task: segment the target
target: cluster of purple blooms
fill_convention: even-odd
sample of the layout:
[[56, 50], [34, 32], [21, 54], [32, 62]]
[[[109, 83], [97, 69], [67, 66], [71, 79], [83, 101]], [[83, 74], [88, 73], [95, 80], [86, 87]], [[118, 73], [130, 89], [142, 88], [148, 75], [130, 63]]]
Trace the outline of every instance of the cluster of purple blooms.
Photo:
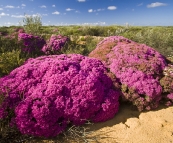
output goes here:
[[[21, 67], [15, 69], [8, 75], [0, 78], [0, 96], [4, 96], [4, 100], [0, 108], [0, 118], [5, 118], [8, 114], [9, 111], [14, 109], [14, 116], [11, 121], [11, 125], [17, 127], [23, 134], [48, 137], [53, 137], [61, 133], [70, 125], [82, 125], [88, 120], [95, 122], [102, 122], [112, 118], [118, 112], [119, 106], [119, 97], [121, 94], [121, 99], [125, 101], [131, 102], [137, 107], [139, 111], [146, 110], [150, 110], [158, 107], [159, 103], [163, 100], [168, 106], [173, 104], [173, 65], [167, 63], [166, 58], [154, 49], [143, 44], [139, 44], [121, 36], [112, 36], [106, 38], [97, 45], [96, 49], [91, 52], [88, 57], [77, 54], [73, 54], [65, 55], [66, 54], [43, 56], [34, 59], [32, 58], [28, 59]], [[67, 37], [53, 35], [45, 45], [45, 41], [39, 42], [40, 38], [35, 36], [24, 33], [19, 33], [19, 40], [23, 40], [25, 49], [27, 51], [33, 50], [32, 39], [36, 39], [37, 47], [47, 54], [48, 54], [60, 51], [64, 44], [68, 41]]]
[[[128, 68], [123, 72], [120, 73], [122, 74], [118, 74], [117, 77], [119, 78], [122, 85], [122, 89], [123, 97], [124, 98], [129, 101], [136, 105], [139, 111], [141, 111], [145, 109], [150, 110], [158, 107], [159, 103], [159, 102], [161, 99], [162, 88], [158, 80], [157, 80], [150, 74], [146, 74], [143, 72], [139, 70], [135, 70], [132, 68]], [[127, 88], [124, 88], [125, 87]]]
[[53, 32], [58, 32], [59, 31], [58, 28], [56, 28], [51, 31]]
[[5, 118], [9, 109], [15, 109], [15, 116], [10, 123], [15, 126], [24, 134], [37, 136], [52, 137], [56, 136], [67, 128], [69, 124], [79, 125], [83, 124], [88, 120], [95, 122], [101, 122], [113, 118], [118, 111], [119, 107], [119, 101], [120, 91], [114, 88], [112, 80], [107, 74], [107, 70], [100, 60], [93, 58], [91, 58], [76, 54], [71, 54], [67, 55], [64, 54], [60, 55], [56, 55], [42, 56], [34, 59], [32, 58], [28, 60], [20, 67], [15, 69], [7, 76], [0, 78], [0, 94], [6, 96], [2, 105], [0, 108], [0, 118]]
[[44, 45], [45, 43], [46, 45], [46, 41], [42, 38], [41, 37], [32, 35], [33, 34], [21, 33], [19, 31], [18, 37], [18, 41], [21, 42], [22, 42], [22, 51], [27, 52], [25, 53], [30, 53], [34, 52], [41, 51], [41, 50]]
[[48, 41], [43, 47], [42, 50], [45, 54], [49, 54], [59, 52], [65, 44], [69, 39], [70, 38], [60, 35], [52, 35]]
[[164, 75], [163, 78], [161, 78], [160, 82], [163, 88], [163, 93], [164, 97], [163, 95], [164, 102], [165, 102], [167, 106], [173, 105], [173, 66], [172, 64], [168, 64], [165, 68], [163, 72]]
[[[112, 36], [106, 38], [98, 44], [95, 50], [91, 52], [89, 56], [97, 58], [103, 61], [104, 63], [110, 70], [119, 80], [122, 87], [123, 97], [124, 99], [133, 103], [141, 111], [145, 109], [149, 110], [155, 108], [159, 105], [159, 102], [162, 98], [161, 94], [162, 92], [162, 87], [159, 82], [160, 79], [163, 75], [163, 70], [167, 65], [165, 57], [155, 50], [154, 49], [143, 44], [139, 44], [123, 37], [119, 36]], [[107, 51], [103, 57], [100, 53]]]
[[14, 32], [21, 33], [25, 33], [25, 30], [22, 28], [14, 28]]

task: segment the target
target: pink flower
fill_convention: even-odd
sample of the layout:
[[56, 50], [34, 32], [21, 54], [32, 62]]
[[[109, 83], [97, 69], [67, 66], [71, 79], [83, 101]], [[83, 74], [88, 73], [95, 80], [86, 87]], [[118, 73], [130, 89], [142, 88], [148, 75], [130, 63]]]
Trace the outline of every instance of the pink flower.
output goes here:
[[[119, 100], [120, 91], [114, 87], [111, 78], [107, 76], [107, 70], [100, 60], [95, 59], [76, 54], [71, 54], [67, 55], [63, 54], [59, 55], [42, 56], [34, 59], [32, 58], [26, 61], [22, 66], [15, 69], [8, 75], [0, 79], [0, 92], [4, 95], [8, 94], [7, 99], [2, 103], [3, 111], [8, 108], [15, 110], [15, 116], [13, 122], [23, 134], [38, 136], [50, 137], [55, 136], [65, 130], [69, 123], [73, 125], [79, 125], [83, 124], [88, 120], [95, 122], [101, 122], [113, 118], [118, 111], [119, 107]], [[8, 93], [6, 89], [6, 88], [8, 88]]]
[[62, 49], [65, 44], [69, 39], [70, 38], [68, 38], [64, 36], [64, 37], [60, 35], [52, 35], [48, 41], [44, 46], [42, 49], [42, 50], [45, 54], [49, 54], [58, 52]]
[[41, 51], [42, 48], [46, 42], [45, 41], [45, 40], [37, 36], [34, 36], [30, 34], [24, 33], [20, 33], [19, 31], [18, 37], [18, 41], [22, 42], [22, 49], [24, 52], [31, 53], [35, 51], [35, 52], [37, 51]]
[[157, 107], [161, 98], [162, 88], [159, 81], [163, 76], [163, 70], [167, 65], [165, 57], [155, 50], [154, 49], [143, 44], [139, 44], [135, 42], [121, 36], [111, 36], [106, 38], [97, 45], [96, 49], [92, 51], [89, 55], [90, 57], [94, 57], [102, 61], [107, 68], [109, 68], [112, 73], [119, 79], [124, 99], [129, 101], [136, 105], [140, 111], [145, 109], [149, 110]]

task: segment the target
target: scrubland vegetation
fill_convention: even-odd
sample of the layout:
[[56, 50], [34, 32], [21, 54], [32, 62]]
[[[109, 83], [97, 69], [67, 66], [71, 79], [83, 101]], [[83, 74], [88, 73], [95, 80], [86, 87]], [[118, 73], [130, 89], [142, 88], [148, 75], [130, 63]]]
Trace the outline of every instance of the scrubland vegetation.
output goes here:
[[[162, 102], [168, 106], [173, 104], [172, 88], [173, 70], [172, 66], [173, 58], [173, 27], [121, 26], [114, 25], [110, 26], [42, 26], [40, 17], [27, 17], [23, 20], [24, 26], [20, 26], [0, 27], [0, 124], [0, 142], [8, 143], [31, 142], [72, 142], [89, 142], [89, 140], [97, 140], [94, 138], [91, 139], [87, 138], [86, 123], [92, 124], [110, 119], [118, 112], [119, 106], [119, 102], [129, 102], [137, 107], [139, 111], [156, 109]], [[145, 88], [139, 88], [143, 80], [145, 83]], [[113, 48], [118, 45], [120, 47]], [[44, 107], [41, 111], [40, 107]]]

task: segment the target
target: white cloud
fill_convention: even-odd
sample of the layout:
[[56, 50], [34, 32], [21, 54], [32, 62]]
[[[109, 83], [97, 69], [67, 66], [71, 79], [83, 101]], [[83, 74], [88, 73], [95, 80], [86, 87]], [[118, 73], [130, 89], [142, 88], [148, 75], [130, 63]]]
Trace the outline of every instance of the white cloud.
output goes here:
[[51, 14], [59, 15], [61, 13], [57, 11], [56, 11]]
[[6, 6], [4, 7], [6, 8], [16, 8], [14, 6], [8, 5]]
[[85, 2], [87, 0], [78, 0], [78, 2]]
[[47, 23], [43, 23], [44, 27], [45, 26], [49, 25]]
[[66, 11], [71, 11], [75, 9], [67, 8]]
[[104, 11], [104, 9], [97, 9], [97, 11]]
[[144, 4], [142, 3], [141, 3], [136, 6], [142, 6]]
[[106, 9], [110, 10], [114, 10], [118, 8], [115, 6], [110, 6]]
[[90, 23], [83, 23], [79, 25], [105, 25], [106, 23], [107, 22], [102, 22], [98, 21], [100, 22]]
[[41, 14], [37, 13], [38, 14], [26, 15], [24, 16], [28, 17], [32, 16], [33, 17], [37, 17], [37, 16], [41, 17]]
[[31, 15], [34, 17], [40, 16], [38, 17], [40, 17], [42, 16], [38, 13], [36, 14]]
[[166, 6], [168, 4], [157, 2], [153, 3], [150, 4], [146, 6], [149, 8], [152, 8], [162, 6]]
[[0, 8], [0, 10], [3, 10], [3, 8]]
[[[60, 22], [62, 23], [56, 23], [57, 27], [58, 25], [60, 26], [64, 26], [67, 25], [65, 26], [72, 25], [81, 25], [79, 26], [88, 25], [92, 25], [90, 26], [95, 25], [105, 25], [107, 23], [105, 22], [97, 21], [99, 22], [91, 23], [86, 23], [88, 22], [84, 23], [66, 23]], [[43, 24], [44, 24], [44, 23], [43, 22]]]
[[0, 15], [0, 17], [3, 16], [9, 16], [9, 14], [6, 14], [2, 12]]
[[5, 23], [7, 22], [3, 23], [6, 25], [11, 25], [13, 24], [9, 22]]
[[76, 10], [75, 13], [80, 13], [80, 11]]
[[24, 18], [26, 16], [20, 15], [13, 15], [10, 17], [19, 18]]
[[21, 6], [25, 7], [27, 5], [23, 4]]
[[102, 9], [100, 8], [96, 10], [92, 9], [90, 9], [87, 11], [91, 13], [92, 12], [102, 11], [106, 9]]
[[89, 13], [93, 12], [93, 9], [89, 9], [88, 11]]
[[52, 5], [52, 7], [55, 7], [55, 5]]
[[105, 25], [107, 23], [105, 22], [99, 22], [100, 25]]
[[44, 16], [48, 16], [48, 14], [41, 14]]
[[46, 7], [45, 5], [43, 5], [39, 7], [43, 8], [47, 8]]

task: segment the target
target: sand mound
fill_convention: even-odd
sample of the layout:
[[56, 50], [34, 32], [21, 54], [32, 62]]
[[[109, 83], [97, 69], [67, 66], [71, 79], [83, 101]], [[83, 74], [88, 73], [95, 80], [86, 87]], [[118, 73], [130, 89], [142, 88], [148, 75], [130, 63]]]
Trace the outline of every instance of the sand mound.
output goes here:
[[134, 109], [130, 108], [129, 109], [129, 105], [121, 105], [119, 113], [111, 120], [108, 121], [103, 123], [99, 123], [92, 125], [89, 126], [91, 131], [94, 131], [92, 135], [89, 137], [96, 137], [99, 143], [173, 143], [173, 107], [170, 107], [160, 106], [157, 110], [153, 111], [143, 112], [141, 113]]

